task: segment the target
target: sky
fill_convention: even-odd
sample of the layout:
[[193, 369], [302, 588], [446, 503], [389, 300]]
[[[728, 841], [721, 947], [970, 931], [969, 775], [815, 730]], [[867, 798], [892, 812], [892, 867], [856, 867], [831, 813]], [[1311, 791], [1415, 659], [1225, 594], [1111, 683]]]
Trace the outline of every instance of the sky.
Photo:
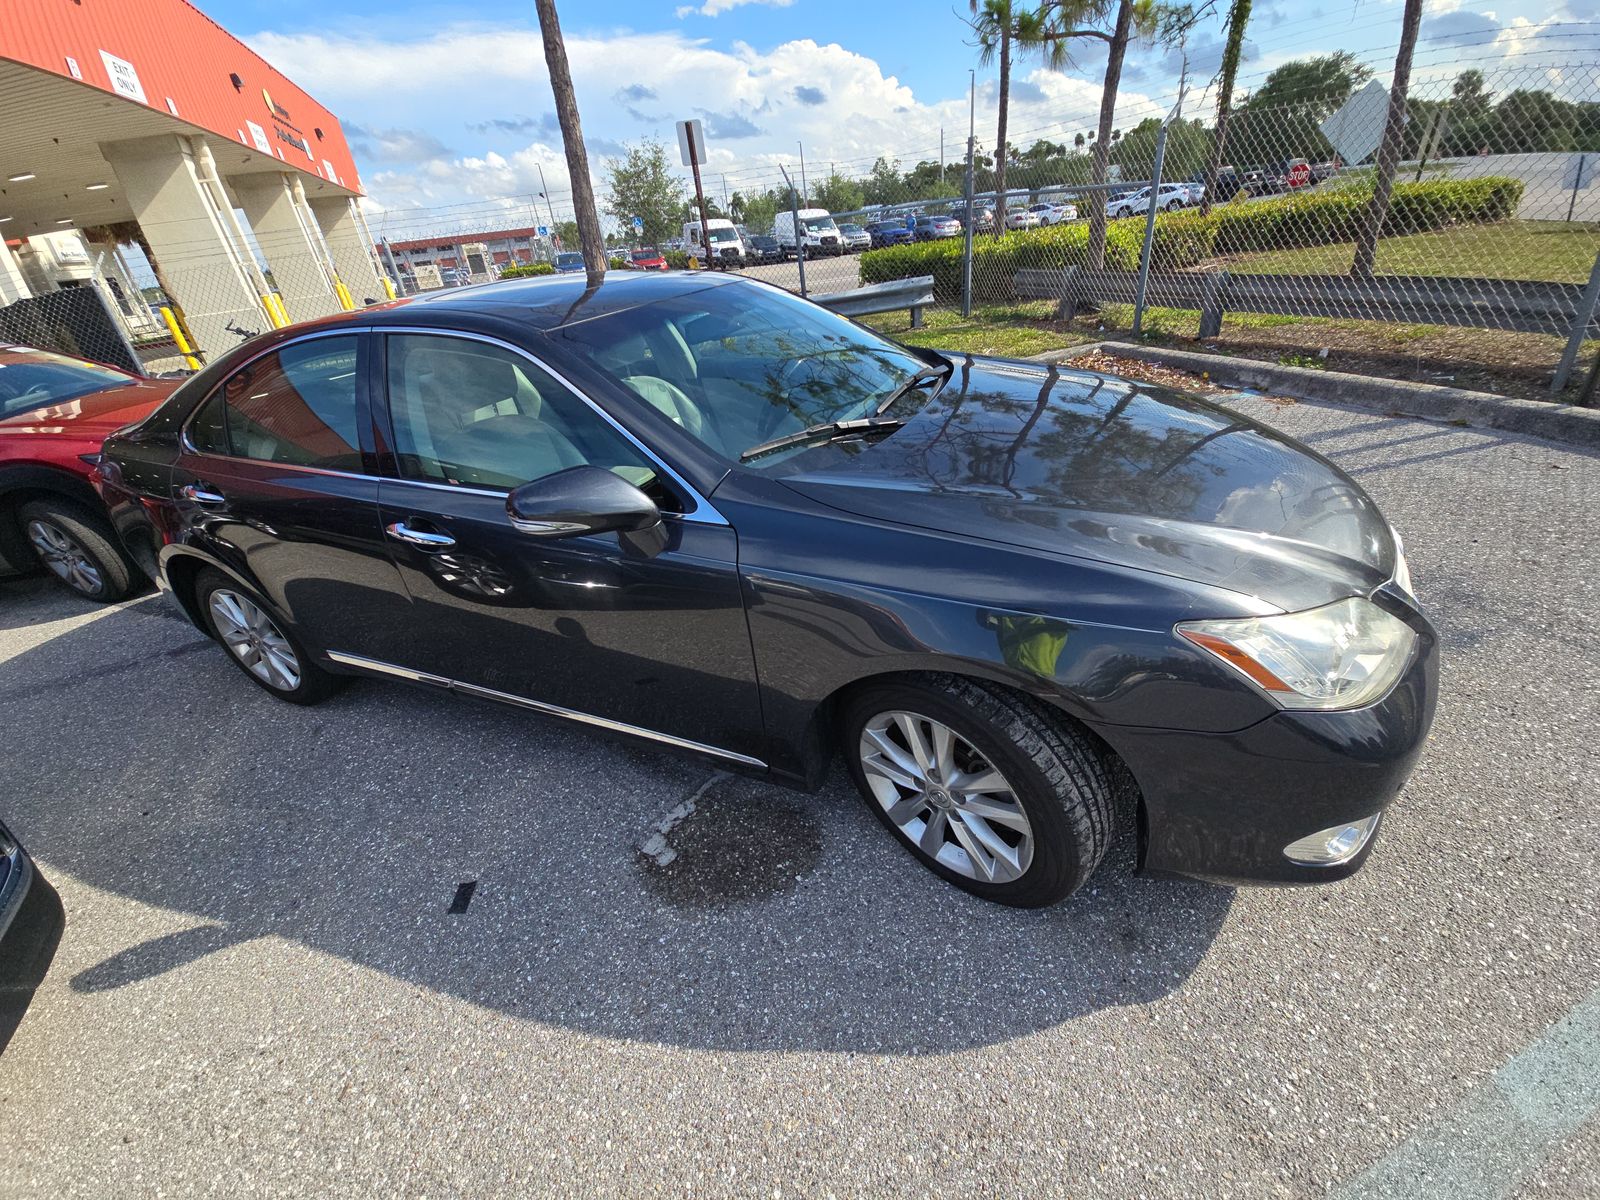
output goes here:
[[[602, 6], [558, 1], [593, 173], [602, 180], [606, 157], [649, 136], [666, 142], [676, 165], [676, 120], [702, 118], [711, 160], [704, 179], [712, 194], [780, 185], [779, 164], [796, 172], [803, 147], [807, 177], [864, 174], [879, 154], [913, 165], [919, 159], [961, 154], [968, 125], [968, 71], [976, 67], [977, 142], [987, 149], [994, 144], [995, 69], [980, 67], [961, 8], [819, 0], [612, 0]], [[471, 5], [430, 0], [196, 0], [197, 5], [336, 113], [353, 145], [375, 231], [398, 239], [495, 216], [523, 220], [545, 190], [558, 219], [571, 210], [567, 173], [531, 0], [476, 0]], [[1465, 66], [1517, 65], [1517, 79], [1600, 96], [1600, 69], [1553, 74], [1546, 63], [1600, 63], [1600, 0], [1516, 0], [1491, 6], [1466, 0], [1428, 0], [1417, 59], [1419, 80], [1452, 75]], [[1256, 0], [1239, 85], [1245, 89], [1288, 60], [1347, 48], [1388, 74], [1399, 34], [1402, 0]], [[1022, 57], [1013, 71], [1010, 141], [1024, 147], [1041, 136], [1065, 142], [1096, 123], [1104, 54], [1090, 47], [1060, 73]], [[1129, 51], [1116, 117], [1119, 128], [1168, 110], [1176, 96], [1183, 57], [1175, 51], [1140, 47]], [[1215, 103], [1207, 89], [1220, 59], [1221, 19], [1213, 15], [1197, 24], [1188, 41], [1190, 113]]]

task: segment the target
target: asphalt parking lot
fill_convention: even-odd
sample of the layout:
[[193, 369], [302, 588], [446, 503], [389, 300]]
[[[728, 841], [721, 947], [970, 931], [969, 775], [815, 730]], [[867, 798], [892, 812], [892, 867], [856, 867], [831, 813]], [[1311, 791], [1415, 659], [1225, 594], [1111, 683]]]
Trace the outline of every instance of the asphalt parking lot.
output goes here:
[[69, 923], [50, 974], [0, 1062], [0, 1190], [9, 1195], [553, 1195], [1594, 1197], [1600, 1175], [1600, 908], [1593, 867], [1600, 858], [1600, 652], [1592, 617], [1600, 608], [1599, 459], [1539, 441], [1324, 406], [1240, 400], [1234, 406], [1288, 430], [1355, 473], [1406, 536], [1416, 584], [1444, 634], [1442, 702], [1432, 742], [1365, 872], [1320, 890], [1238, 890], [1133, 877], [1127, 838], [1086, 891], [1054, 910], [1015, 912], [977, 902], [915, 867], [837, 776], [822, 796], [799, 796], [519, 714], [377, 683], [357, 683], [319, 709], [294, 709], [259, 692], [156, 596], [98, 610], [34, 580], [0, 585], [0, 692], [8, 718], [0, 787], [5, 814], [61, 891]]

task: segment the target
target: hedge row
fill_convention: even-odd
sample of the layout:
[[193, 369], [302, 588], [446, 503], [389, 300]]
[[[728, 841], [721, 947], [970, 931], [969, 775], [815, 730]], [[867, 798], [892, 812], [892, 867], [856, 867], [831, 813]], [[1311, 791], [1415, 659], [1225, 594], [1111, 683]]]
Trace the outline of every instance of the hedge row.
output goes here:
[[[1371, 196], [1370, 189], [1347, 187], [1268, 200], [1232, 203], [1216, 207], [1207, 217], [1192, 209], [1157, 216], [1152, 266], [1158, 270], [1180, 270], [1217, 256], [1250, 251], [1292, 249], [1353, 240]], [[1403, 236], [1460, 224], [1478, 224], [1508, 219], [1515, 211], [1524, 187], [1517, 178], [1492, 178], [1401, 183], [1394, 188], [1383, 236]], [[1087, 265], [1088, 225], [1081, 222], [976, 239], [973, 257], [974, 300], [982, 304], [1013, 300], [1012, 284], [1016, 270]], [[870, 250], [860, 256], [861, 281], [867, 284], [922, 275], [934, 276], [936, 299], [944, 303], [960, 299], [963, 239], [953, 238]], [[1109, 222], [1105, 268], [1129, 271], [1137, 270], [1146, 219], [1142, 216]]]
[[499, 276], [500, 280], [554, 274], [553, 264], [540, 262], [532, 264], [511, 266], [501, 269]]

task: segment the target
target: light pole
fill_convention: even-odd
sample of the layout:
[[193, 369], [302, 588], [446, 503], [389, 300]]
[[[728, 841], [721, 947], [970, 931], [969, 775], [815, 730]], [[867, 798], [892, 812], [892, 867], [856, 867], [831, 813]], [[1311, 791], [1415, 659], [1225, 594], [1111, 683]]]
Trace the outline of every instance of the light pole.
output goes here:
[[799, 149], [799, 157], [801, 178], [800, 203], [803, 205], [807, 203], [808, 197], [808, 186], [806, 180], [806, 176], [803, 149], [803, 142], [796, 142]]
[[549, 228], [553, 243], [556, 233], [556, 223], [553, 211], [553, 205], [551, 201], [542, 168], [542, 163], [537, 164], [541, 182], [541, 196], [546, 199], [550, 223]]

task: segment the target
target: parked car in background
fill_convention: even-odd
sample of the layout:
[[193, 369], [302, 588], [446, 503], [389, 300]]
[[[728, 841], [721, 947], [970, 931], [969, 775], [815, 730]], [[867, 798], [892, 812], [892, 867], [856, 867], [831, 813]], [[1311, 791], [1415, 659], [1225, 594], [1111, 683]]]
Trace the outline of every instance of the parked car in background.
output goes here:
[[[1108, 203], [1106, 207], [1107, 217], [1120, 218], [1147, 213], [1151, 202], [1152, 188], [1146, 187], [1126, 196]], [[1169, 212], [1177, 211], [1187, 205], [1187, 184], [1162, 184], [1154, 200], [1158, 211]]]
[[865, 228], [858, 224], [852, 223], [839, 224], [840, 235], [848, 252], [856, 252], [870, 248], [872, 244], [872, 237]]
[[[663, 745], [798, 788], [818, 788], [841, 757], [868, 807], [917, 862], [976, 895], [1022, 907], [1057, 902], [1091, 877], [1118, 829], [1136, 830], [1139, 869], [1229, 882], [1320, 883], [1356, 872], [1424, 746], [1437, 699], [1437, 635], [1413, 596], [1399, 539], [1369, 496], [1332, 463], [1263, 425], [1191, 396], [1070, 367], [909, 348], [780, 289], [735, 275], [612, 273], [600, 283], [545, 276], [347, 312], [273, 332], [218, 356], [142, 423], [107, 440], [100, 477], [116, 525], [190, 619], [254, 686], [293, 704], [324, 700], [344, 675], [404, 681]], [[168, 706], [169, 773], [209, 769], [205, 712]]]
[[1078, 219], [1078, 213], [1075, 205], [1068, 203], [1038, 203], [1028, 209], [1037, 216], [1041, 225], [1051, 225], [1071, 222]]
[[91, 480], [106, 435], [147, 415], [174, 391], [179, 381], [139, 378], [115, 369], [47, 351], [0, 344], [0, 563], [13, 573], [42, 567], [55, 579], [83, 597], [104, 603], [120, 600], [146, 581], [115, 535]]
[[952, 216], [922, 214], [916, 217], [913, 232], [915, 240], [920, 241], [936, 240], [961, 236], [964, 230], [960, 222]]
[[909, 243], [915, 240], [913, 229], [907, 226], [905, 219], [896, 218], [869, 223], [866, 227], [872, 247], [881, 247]]
[[586, 271], [585, 261], [582, 254], [577, 252], [563, 252], [557, 254], [554, 260], [554, 269], [558, 274], [573, 273], [581, 273]]
[[[975, 232], [993, 232], [996, 228], [994, 212], [989, 207], [982, 205], [976, 205], [974, 209], [973, 226]], [[952, 209], [949, 215], [965, 228], [968, 223], [968, 214], [964, 205]]]
[[664, 271], [668, 269], [668, 264], [665, 258], [659, 250], [653, 247], [634, 249], [629, 255], [629, 259], [635, 268], [645, 270], [659, 270]]
[[827, 210], [818, 208], [804, 208], [797, 211], [781, 210], [775, 215], [773, 235], [789, 257], [798, 257], [802, 252], [809, 258], [821, 255], [841, 255], [845, 253], [844, 243], [832, 216]]
[[708, 264], [737, 267], [743, 264], [745, 246], [734, 224], [725, 218], [708, 218], [703, 239], [700, 221], [685, 222], [682, 227], [684, 239], [690, 255]]
[[1041, 220], [1038, 214], [1027, 208], [1013, 208], [1006, 211], [1005, 222], [1006, 228], [1010, 230], [1019, 230], [1035, 228], [1041, 226]]
[[783, 261], [785, 256], [782, 248], [775, 237], [768, 235], [752, 235], [749, 240], [748, 257], [755, 263], [771, 263]]

